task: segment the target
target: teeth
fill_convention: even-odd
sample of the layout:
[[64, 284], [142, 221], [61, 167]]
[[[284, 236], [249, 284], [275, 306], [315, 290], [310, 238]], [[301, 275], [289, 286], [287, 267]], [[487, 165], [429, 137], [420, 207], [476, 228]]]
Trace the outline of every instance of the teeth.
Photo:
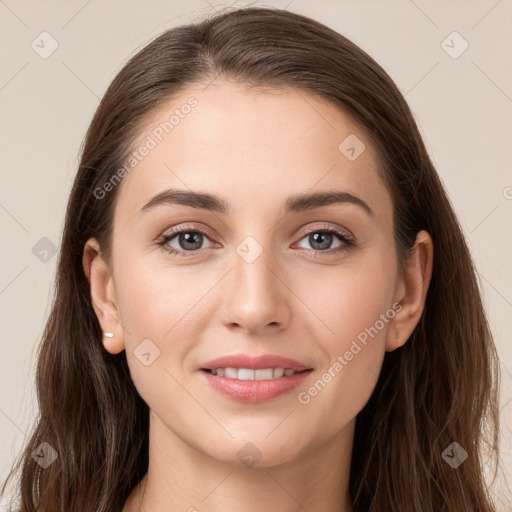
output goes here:
[[284, 375], [287, 376], [294, 374], [296, 370], [290, 369], [276, 368], [258, 369], [234, 368], [228, 367], [230, 368], [219, 368], [210, 371], [215, 375], [223, 376], [229, 378], [241, 380], [268, 380], [281, 377]]

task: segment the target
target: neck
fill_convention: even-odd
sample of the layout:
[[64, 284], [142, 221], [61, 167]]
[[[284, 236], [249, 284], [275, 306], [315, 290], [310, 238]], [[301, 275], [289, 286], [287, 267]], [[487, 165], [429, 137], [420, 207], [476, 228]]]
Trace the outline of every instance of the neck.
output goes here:
[[279, 464], [272, 461], [262, 465], [263, 456], [257, 465], [250, 467], [241, 466], [237, 458], [233, 463], [217, 460], [189, 445], [163, 425], [155, 415], [151, 413], [148, 472], [130, 495], [122, 512], [162, 512], [175, 511], [192, 512], [238, 510], [246, 512], [259, 512], [263, 510], [279, 510], [283, 512], [351, 512], [348, 489], [350, 466], [355, 420], [349, 424], [335, 437], [318, 446], [311, 447], [308, 451]]

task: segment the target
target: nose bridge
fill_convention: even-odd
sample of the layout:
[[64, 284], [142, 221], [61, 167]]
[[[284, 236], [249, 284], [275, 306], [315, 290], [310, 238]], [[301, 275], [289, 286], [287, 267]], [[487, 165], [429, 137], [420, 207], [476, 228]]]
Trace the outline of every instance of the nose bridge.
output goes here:
[[256, 294], [271, 295], [275, 295], [274, 284], [275, 276], [271, 270], [275, 265], [275, 258], [272, 252], [270, 237], [265, 235], [265, 240], [262, 239], [263, 235], [257, 236], [261, 242], [251, 235], [248, 235], [235, 249], [236, 255], [234, 258], [234, 276], [236, 288], [240, 289], [243, 293], [240, 299], [243, 300], [245, 295], [249, 297]]
[[272, 253], [272, 245], [271, 238], [267, 232], [257, 237], [250, 235], [245, 237], [236, 247], [233, 259], [233, 268], [230, 279], [229, 295], [224, 298], [227, 314], [224, 320], [228, 323], [237, 323], [251, 330], [256, 330], [270, 323], [281, 323], [285, 320], [283, 314], [287, 308], [284, 302], [283, 285], [276, 275], [276, 259]]

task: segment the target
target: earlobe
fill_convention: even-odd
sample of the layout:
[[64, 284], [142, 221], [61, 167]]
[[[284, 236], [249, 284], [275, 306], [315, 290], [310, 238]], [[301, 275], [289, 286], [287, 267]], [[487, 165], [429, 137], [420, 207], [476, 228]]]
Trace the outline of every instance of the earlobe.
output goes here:
[[424, 310], [426, 298], [431, 279], [433, 262], [433, 243], [429, 233], [423, 230], [417, 233], [415, 244], [398, 287], [399, 292], [396, 301], [401, 306], [395, 316], [394, 321], [388, 332], [386, 343], [386, 351], [391, 351], [401, 346], [408, 340], [418, 323]]
[[103, 332], [103, 344], [106, 351], [112, 354], [117, 354], [123, 351], [125, 347], [122, 339], [116, 339], [114, 332]]
[[118, 308], [113, 278], [109, 267], [102, 257], [100, 247], [96, 239], [92, 238], [85, 243], [82, 261], [85, 274], [89, 282], [91, 303], [95, 312], [103, 332], [109, 332], [114, 334], [111, 337], [103, 336], [103, 342], [106, 350], [114, 355], [120, 352], [124, 349], [123, 335]]

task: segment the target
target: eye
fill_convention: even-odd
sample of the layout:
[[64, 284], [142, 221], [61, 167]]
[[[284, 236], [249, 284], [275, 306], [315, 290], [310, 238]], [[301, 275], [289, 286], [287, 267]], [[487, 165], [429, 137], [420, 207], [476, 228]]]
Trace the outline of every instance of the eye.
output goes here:
[[173, 233], [171, 234], [162, 236], [157, 242], [157, 244], [170, 254], [180, 257], [185, 257], [194, 255], [202, 249], [202, 246], [205, 239], [209, 240], [208, 233], [196, 227], [181, 226], [172, 229]]
[[[326, 226], [318, 227], [319, 226], [306, 229], [306, 235], [300, 239], [299, 244], [304, 240], [310, 244], [310, 248], [298, 246], [316, 255], [331, 256], [340, 252], [348, 250], [355, 245], [353, 238], [345, 231], [338, 227]], [[205, 239], [210, 241], [210, 233], [195, 226], [189, 226], [185, 225], [172, 228], [172, 234], [163, 235], [156, 243], [167, 252], [177, 257], [187, 257], [196, 255], [202, 250]], [[213, 242], [209, 247], [216, 246]], [[332, 248], [333, 243], [337, 244]]]
[[[323, 253], [322, 255], [331, 255], [339, 252], [348, 250], [355, 245], [354, 241], [348, 233], [337, 227], [328, 227], [320, 228], [318, 227], [308, 228], [306, 236], [301, 239], [309, 243], [311, 248], [304, 247], [316, 254]], [[337, 242], [337, 245], [332, 250], [332, 244]]]

